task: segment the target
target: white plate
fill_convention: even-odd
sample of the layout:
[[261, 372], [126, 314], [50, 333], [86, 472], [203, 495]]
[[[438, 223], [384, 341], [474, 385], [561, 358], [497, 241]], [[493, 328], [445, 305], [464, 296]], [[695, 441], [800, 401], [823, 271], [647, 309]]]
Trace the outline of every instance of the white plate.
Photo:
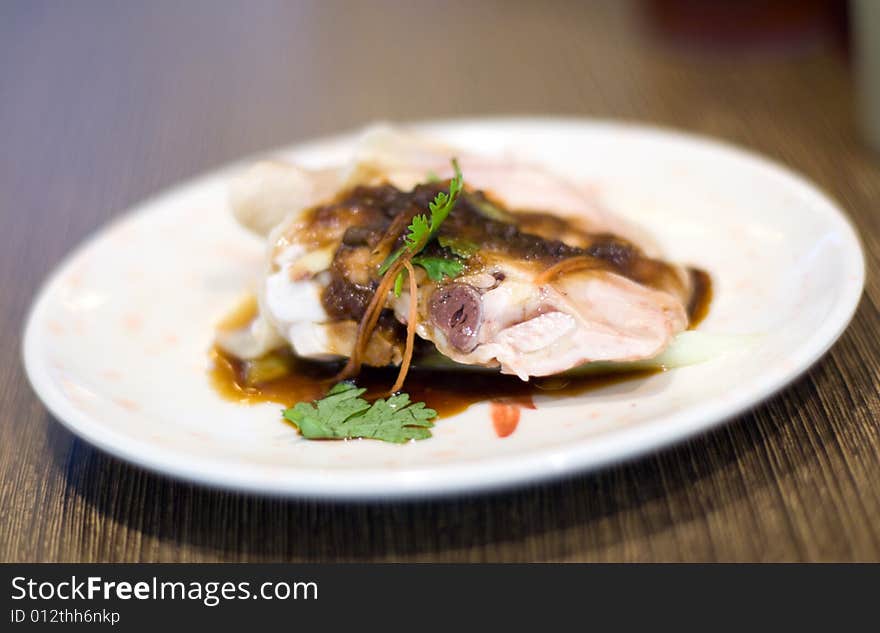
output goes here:
[[[787, 169], [737, 149], [697, 137], [631, 125], [555, 119], [494, 119], [424, 124], [421, 130], [478, 153], [519, 155], [595, 185], [608, 208], [640, 222], [657, 237], [671, 258], [708, 269], [715, 281], [715, 297], [703, 331], [752, 335], [742, 347], [710, 361], [564, 399], [538, 398], [536, 410], [524, 410], [516, 432], [503, 439], [496, 436], [485, 403], [437, 423], [431, 440], [398, 446], [374, 441], [308, 442], [281, 421], [277, 404], [240, 405], [221, 399], [207, 382], [206, 367], [213, 325], [255, 279], [264, 245], [232, 222], [225, 199], [226, 169], [189, 182], [138, 206], [76, 250], [52, 275], [33, 304], [24, 339], [24, 362], [34, 389], [53, 414], [76, 434], [114, 455], [159, 472], [215, 486], [279, 495], [348, 498], [412, 497], [477, 490], [543, 480], [629, 458], [708, 429], [754, 405], [793, 380], [825, 352], [850, 321], [863, 289], [864, 262], [857, 236], [841, 210], [817, 189]], [[350, 135], [286, 149], [275, 154], [316, 165], [342, 162], [351, 146]]]

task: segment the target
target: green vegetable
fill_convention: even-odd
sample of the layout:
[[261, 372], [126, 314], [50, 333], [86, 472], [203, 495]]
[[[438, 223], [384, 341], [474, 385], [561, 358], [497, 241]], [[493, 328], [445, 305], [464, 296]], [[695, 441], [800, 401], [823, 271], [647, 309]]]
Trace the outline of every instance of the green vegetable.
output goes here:
[[272, 381], [287, 375], [291, 372], [291, 359], [283, 354], [275, 352], [271, 352], [265, 356], [245, 362], [244, 381], [246, 385], [250, 387]]
[[479, 249], [478, 245], [466, 239], [453, 236], [442, 235], [438, 237], [438, 241], [441, 246], [448, 249], [456, 255], [463, 258], [467, 258], [475, 254]]
[[337, 439], [364, 438], [396, 443], [431, 438], [430, 429], [437, 414], [433, 409], [427, 408], [423, 402], [411, 403], [409, 395], [402, 393], [370, 403], [360, 397], [366, 390], [355, 386], [351, 381], [339, 383], [330, 389], [325, 397], [313, 403], [299, 403], [283, 412], [284, 417], [296, 425], [305, 439]]
[[484, 198], [472, 195], [468, 197], [469, 202], [485, 217], [492, 220], [508, 224], [515, 224], [516, 220], [515, 216], [508, 212], [503, 210]]
[[394, 294], [397, 298], [401, 295], [403, 284], [405, 278], [403, 270], [396, 277], [393, 289]]

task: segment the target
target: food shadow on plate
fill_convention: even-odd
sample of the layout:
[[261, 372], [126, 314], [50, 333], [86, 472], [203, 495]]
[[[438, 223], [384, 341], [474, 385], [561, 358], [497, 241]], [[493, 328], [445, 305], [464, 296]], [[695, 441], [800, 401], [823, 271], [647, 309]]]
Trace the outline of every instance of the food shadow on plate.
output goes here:
[[[682, 525], [698, 524], [749, 494], [753, 497], [779, 482], [765, 475], [772, 470], [777, 478], [786, 476], [784, 463], [770, 466], [771, 455], [791, 432], [794, 416], [773, 415], [771, 409], [801, 407], [803, 416], [812, 415], [808, 408], [816, 388], [810, 378], [801, 378], [785, 396], [776, 397], [738, 420], [677, 446], [627, 463], [550, 483], [488, 493], [420, 501], [334, 502], [257, 496], [212, 489], [156, 475], [109, 456], [78, 439], [47, 415], [47, 443], [51, 446], [54, 465], [64, 478], [70, 513], [103, 537], [98, 543], [83, 534], [81, 558], [108, 561], [136, 558], [144, 560], [315, 561], [512, 561], [582, 559], [610, 556], [616, 559], [649, 558], [650, 548], [640, 552], [624, 546], [635, 525], [654, 537]], [[753, 559], [763, 557], [759, 534], [747, 546]], [[695, 559], [712, 559], [718, 553], [711, 549], [687, 553]], [[758, 478], [743, 473], [743, 462], [757, 464]], [[825, 360], [810, 375], [824, 370]]]

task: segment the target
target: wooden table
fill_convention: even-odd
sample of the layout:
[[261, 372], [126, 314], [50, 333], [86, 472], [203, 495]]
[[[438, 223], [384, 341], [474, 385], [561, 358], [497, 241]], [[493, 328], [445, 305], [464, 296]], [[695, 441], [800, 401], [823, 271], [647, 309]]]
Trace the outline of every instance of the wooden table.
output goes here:
[[[630, 3], [447, 3], [427, 4], [352, 2], [300, 2], [0, 3], [0, 415], [0, 561], [214, 561], [417, 560], [432, 561], [880, 560], [880, 317], [880, 160], [861, 145], [853, 114], [850, 75], [843, 55], [829, 44], [789, 53], [712, 54], [667, 46], [650, 36]], [[21, 326], [36, 286], [71, 248], [130, 204], [167, 186], [242, 155], [382, 119], [398, 120], [498, 113], [537, 113], [635, 119], [712, 135], [756, 150], [797, 169], [826, 189], [851, 213], [866, 246], [870, 280], [853, 324], [826, 358], [783, 394], [717, 431], [640, 461], [549, 485], [488, 496], [408, 504], [347, 505], [267, 499], [215, 491], [165, 479], [122, 463], [78, 440], [48, 415], [27, 384], [19, 359]]]

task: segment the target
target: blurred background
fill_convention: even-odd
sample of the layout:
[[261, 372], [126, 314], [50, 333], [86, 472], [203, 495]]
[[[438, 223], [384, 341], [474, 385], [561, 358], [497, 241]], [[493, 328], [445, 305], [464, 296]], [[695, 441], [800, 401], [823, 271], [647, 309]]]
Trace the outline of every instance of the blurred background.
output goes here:
[[[878, 541], [867, 515], [879, 508], [876, 488], [866, 497], [849, 468], [874, 468], [854, 436], [835, 428], [816, 397], [840, 384], [870, 385], [877, 375], [867, 362], [880, 356], [876, 334], [880, 289], [874, 275], [880, 256], [880, 152], [880, 79], [880, 0], [616, 0], [596, 1], [188, 0], [112, 1], [3, 0], [0, 5], [0, 408], [5, 416], [0, 432], [0, 474], [3, 559], [191, 559], [421, 556], [454, 559], [834, 558], [876, 556]], [[624, 119], [706, 134], [760, 152], [805, 174], [825, 189], [850, 213], [866, 245], [869, 272], [867, 298], [837, 350], [865, 356], [859, 364], [839, 360], [819, 367], [790, 396], [705, 440], [604, 474], [472, 505], [346, 510], [229, 495], [173, 483], [126, 466], [77, 441], [47, 415], [26, 384], [18, 359], [20, 328], [36, 286], [72, 247], [128, 206], [180, 180], [251, 153], [353, 128], [371, 121], [528, 114]], [[799, 486], [820, 468], [816, 460], [829, 460], [841, 477], [819, 489], [837, 497], [821, 506], [797, 503]], [[792, 446], [822, 446], [829, 437], [845, 448], [797, 454], [787, 469], [783, 457]], [[868, 416], [878, 401], [868, 386], [852, 406], [853, 415]], [[317, 527], [307, 551], [287, 535], [302, 522]], [[717, 530], [739, 525], [742, 539], [713, 539], [704, 519]], [[374, 525], [371, 540], [361, 538], [354, 525]], [[416, 526], [411, 532], [396, 532], [396, 525]], [[876, 439], [876, 423], [863, 432]]]
[[[876, 159], [863, 152], [867, 135], [856, 106], [858, 56], [849, 17], [858, 10], [873, 12], [873, 28], [880, 28], [876, 1], [848, 3], [844, 0], [629, 0], [584, 2], [331, 0], [327, 1], [157, 0], [146, 2], [6, 0], [0, 4], [0, 188], [4, 225], [49, 215], [61, 230], [48, 241], [26, 274], [41, 277], [66, 249], [112, 214], [178, 180], [249, 153], [355, 127], [377, 119], [400, 120], [498, 114], [542, 114], [629, 119], [705, 133], [745, 145], [801, 169], [840, 196], [849, 194], [834, 186], [842, 160], [822, 160], [843, 150], [853, 177], [877, 194]], [[874, 83], [880, 82], [880, 61], [874, 61]], [[863, 28], [863, 40], [880, 42]], [[27, 239], [28, 227], [19, 227], [20, 238]]]
[[[378, 119], [400, 121], [463, 116], [540, 114], [633, 120], [707, 134], [754, 149], [805, 173], [852, 210], [868, 209], [880, 196], [879, 155], [868, 150], [871, 138], [880, 149], [880, 1], [866, 0], [613, 0], [583, 2], [496, 0], [471, 1], [337, 0], [152, 0], [148, 2], [4, 0], [0, 7], [0, 211], [9, 243], [39, 245], [39, 249], [0, 248], [0, 286], [13, 313], [2, 324], [17, 329], [34, 288], [64, 253], [103, 222], [140, 199], [185, 178], [244, 155], [359, 126]], [[864, 238], [874, 241], [880, 214], [854, 213]]]

